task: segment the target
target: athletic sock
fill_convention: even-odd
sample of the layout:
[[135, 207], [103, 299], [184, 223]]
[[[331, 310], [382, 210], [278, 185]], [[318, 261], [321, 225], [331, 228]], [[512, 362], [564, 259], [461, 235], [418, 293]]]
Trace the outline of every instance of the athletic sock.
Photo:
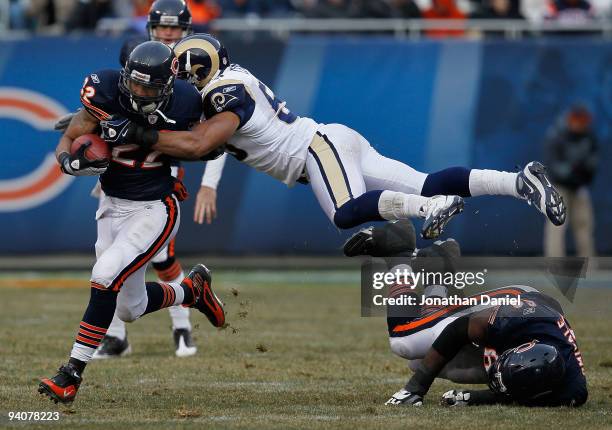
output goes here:
[[184, 289], [181, 284], [157, 283], [159, 282], [146, 282], [146, 288], [148, 299], [147, 306], [143, 314], [147, 314], [161, 309], [183, 303], [184, 299]]
[[[180, 329], [184, 329], [191, 330], [192, 328], [189, 319], [189, 308], [178, 305], [176, 305], [168, 308], [172, 322], [172, 326], [173, 330]], [[171, 280], [170, 279], [170, 284], [176, 284], [180, 285], [185, 276], [181, 269], [178, 276]], [[191, 289], [190, 292], [191, 295]]]
[[111, 336], [123, 340], [127, 337], [126, 327], [126, 323], [119, 318], [116, 313], [113, 317], [112, 321], [106, 333], [106, 336]]
[[424, 182], [421, 192], [421, 196], [431, 197], [437, 195], [457, 195], [463, 197], [468, 197], [472, 196], [470, 186], [470, 169], [462, 167], [453, 167], [429, 174], [428, 174]]
[[85, 312], [71, 352], [70, 357], [83, 363], [82, 369], [91, 358], [98, 347], [112, 321], [116, 306], [117, 296], [117, 292], [109, 290], [97, 284], [92, 283], [90, 299], [88, 306]]
[[161, 282], [179, 282], [182, 280], [183, 274], [182, 268], [179, 262], [174, 257], [170, 257], [165, 261], [161, 263], [154, 263], [153, 266], [156, 271], [158, 278]]
[[472, 169], [469, 176], [469, 187], [471, 196], [494, 195], [505, 195], [520, 198], [516, 188], [517, 173], [491, 170]]
[[416, 217], [421, 217], [421, 209], [427, 202], [429, 198], [421, 196], [386, 190], [381, 193], [378, 203], [378, 209], [380, 216], [386, 220], [406, 219]]

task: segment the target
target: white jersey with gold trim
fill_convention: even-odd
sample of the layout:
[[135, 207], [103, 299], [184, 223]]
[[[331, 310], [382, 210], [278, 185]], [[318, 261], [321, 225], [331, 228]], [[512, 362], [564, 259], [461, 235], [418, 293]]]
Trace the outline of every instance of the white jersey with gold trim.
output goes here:
[[318, 124], [310, 118], [296, 116], [286, 106], [285, 102], [278, 99], [270, 89], [247, 70], [233, 63], [208, 84], [202, 91], [205, 118], [209, 119], [220, 112], [231, 111], [240, 117], [240, 127], [228, 141], [226, 151], [253, 168], [266, 173], [290, 186], [294, 185], [296, 180], [303, 174], [309, 147], [318, 128]]

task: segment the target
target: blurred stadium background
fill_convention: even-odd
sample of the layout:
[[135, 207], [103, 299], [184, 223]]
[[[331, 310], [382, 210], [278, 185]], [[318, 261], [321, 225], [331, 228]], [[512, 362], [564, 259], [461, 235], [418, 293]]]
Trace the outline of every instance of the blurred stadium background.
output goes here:
[[[498, 429], [552, 426], [610, 429], [610, 402], [612, 386], [609, 298], [610, 271], [601, 271], [572, 305], [564, 301], [584, 352], [592, 398], [582, 410], [551, 410], [525, 413], [522, 409], [493, 407], [459, 412], [428, 406], [410, 413], [386, 408], [381, 403], [406, 381], [406, 364], [389, 353], [384, 319], [360, 318], [358, 261], [340, 257], [342, 243], [351, 232], [340, 232], [327, 221], [308, 187], [298, 184], [293, 190], [229, 158], [218, 188], [218, 216], [211, 226], [193, 223], [194, 202], [204, 164], [187, 162], [186, 183], [193, 197], [184, 203], [176, 253], [185, 267], [200, 259], [215, 270], [216, 289], [228, 304], [229, 330], [212, 331], [194, 314], [194, 336], [201, 351], [192, 359], [174, 359], [167, 314], [160, 312], [129, 327], [135, 350], [133, 359], [100, 363], [88, 369], [88, 380], [75, 409], [63, 409], [62, 424], [93, 428], [165, 428], [190, 420], [215, 427], [312, 428], [375, 428], [438, 427], [444, 422], [471, 427], [475, 421]], [[212, 31], [227, 45], [232, 61], [249, 68], [299, 115], [311, 116], [320, 122], [341, 122], [359, 131], [381, 152], [425, 172], [456, 165], [514, 171], [530, 159], [548, 159], [546, 144], [573, 105], [589, 112], [598, 148], [593, 179], [582, 184], [592, 197], [596, 251], [600, 255], [612, 254], [612, 151], [612, 0], [246, 0], [189, 0], [197, 31]], [[88, 272], [94, 257], [96, 199], [89, 196], [97, 178], [59, 176], [53, 153], [59, 137], [51, 128], [58, 117], [79, 107], [79, 91], [85, 75], [103, 68], [119, 68], [118, 53], [124, 40], [145, 29], [148, 0], [0, 0], [0, 289], [3, 297], [1, 310], [0, 427], [7, 411], [49, 409], [35, 394], [36, 381], [65, 357], [88, 297]], [[474, 255], [542, 256], [544, 217], [525, 205], [508, 198], [480, 198], [467, 201], [466, 212], [449, 226], [447, 236], [457, 237], [466, 253]], [[438, 381], [436, 395], [451, 384]], [[568, 231], [568, 252], [576, 252]], [[600, 268], [609, 267], [610, 259], [602, 259]]]
[[[381, 153], [405, 161], [419, 170], [430, 171], [453, 165], [512, 170], [532, 159], [546, 159], [545, 142], [551, 129], [571, 106], [580, 103], [592, 114], [594, 131], [599, 143], [599, 168], [590, 187], [594, 207], [596, 247], [600, 255], [612, 252], [612, 214], [610, 128], [612, 116], [612, 3], [608, 0], [482, 0], [478, 1], [412, 0], [210, 0], [190, 2], [197, 30], [214, 32], [227, 44], [232, 60], [252, 70], [286, 101], [293, 112], [324, 122], [341, 122], [361, 132]], [[118, 53], [124, 39], [144, 29], [149, 1], [0, 0], [0, 118], [3, 154], [0, 175], [0, 256], [93, 254], [96, 200], [88, 195], [97, 179], [57, 177], [51, 157], [59, 135], [50, 129], [56, 117], [79, 107], [79, 89], [85, 75], [101, 68], [119, 68]], [[293, 190], [233, 160], [228, 161], [218, 189], [218, 219], [210, 226], [199, 226], [192, 221], [194, 199], [204, 165], [188, 162], [186, 183], [193, 197], [184, 204], [181, 229], [177, 241], [178, 255], [337, 255], [346, 234], [338, 231], [325, 219], [308, 187], [298, 184]], [[468, 201], [466, 213], [451, 224], [448, 233], [459, 240], [467, 253], [494, 255], [542, 255], [544, 219], [531, 209], [511, 199], [480, 198]]]

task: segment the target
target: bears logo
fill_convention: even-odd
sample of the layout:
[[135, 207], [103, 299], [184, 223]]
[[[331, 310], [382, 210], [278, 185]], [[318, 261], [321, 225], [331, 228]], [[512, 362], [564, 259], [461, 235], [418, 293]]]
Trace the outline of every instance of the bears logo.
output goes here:
[[[15, 212], [38, 206], [52, 199], [62, 192], [73, 180], [72, 176], [62, 174], [56, 161], [54, 151], [47, 152], [40, 163], [32, 166], [28, 173], [13, 178], [0, 180], [0, 212]], [[37, 131], [42, 132], [52, 131], [55, 122], [62, 116], [68, 113], [66, 109], [54, 100], [37, 92], [20, 88], [8, 87], [0, 87], [0, 120], [4, 118], [16, 120], [25, 123]], [[33, 146], [39, 142], [31, 142]]]

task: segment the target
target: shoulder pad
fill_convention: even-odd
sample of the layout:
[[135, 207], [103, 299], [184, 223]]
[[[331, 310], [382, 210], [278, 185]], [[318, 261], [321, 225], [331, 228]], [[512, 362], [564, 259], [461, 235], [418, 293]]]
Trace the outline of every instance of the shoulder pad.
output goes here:
[[87, 111], [99, 120], [106, 120], [110, 118], [116, 109], [114, 107], [118, 94], [118, 89], [119, 71], [104, 70], [99, 72], [88, 75], [84, 81], [80, 93], [81, 102]]
[[210, 118], [219, 113], [229, 111], [234, 113], [240, 117], [240, 127], [246, 123], [251, 118], [255, 105], [255, 101], [243, 83], [239, 81], [229, 80], [222, 80], [215, 83], [209, 88], [206, 89], [203, 96], [203, 110], [206, 118]]

